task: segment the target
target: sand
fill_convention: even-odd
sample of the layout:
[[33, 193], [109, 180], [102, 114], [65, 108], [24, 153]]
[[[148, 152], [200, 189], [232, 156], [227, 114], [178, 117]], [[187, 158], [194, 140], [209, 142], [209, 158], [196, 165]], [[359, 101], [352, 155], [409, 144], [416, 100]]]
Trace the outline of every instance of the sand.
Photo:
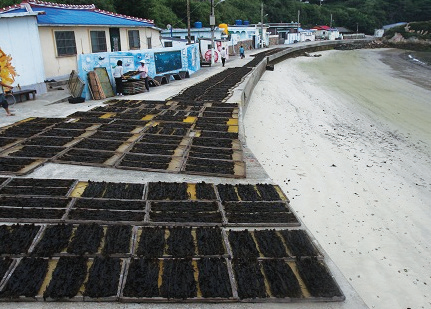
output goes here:
[[416, 67], [400, 58], [401, 50], [359, 50], [355, 51], [320, 51], [321, 57], [303, 57], [287, 60], [276, 65], [274, 72], [266, 71], [254, 91], [245, 115], [245, 132], [247, 144], [273, 180], [280, 185], [291, 201], [291, 206], [315, 238], [370, 308], [431, 308], [431, 302], [431, 113], [431, 89], [421, 77], [431, 75], [431, 70]]

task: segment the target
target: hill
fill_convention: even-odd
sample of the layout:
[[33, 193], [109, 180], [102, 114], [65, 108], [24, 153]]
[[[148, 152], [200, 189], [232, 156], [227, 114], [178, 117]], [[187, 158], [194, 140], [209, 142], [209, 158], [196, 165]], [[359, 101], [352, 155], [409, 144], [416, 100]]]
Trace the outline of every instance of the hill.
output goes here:
[[[214, 0], [215, 8], [216, 22], [232, 24], [238, 19], [247, 20], [251, 23], [257, 23], [261, 21], [261, 1], [264, 5], [264, 22], [286, 22], [297, 21], [299, 12], [299, 20], [303, 27], [310, 27], [316, 25], [324, 25], [341, 26], [369, 34], [374, 33], [374, 29], [380, 28], [384, 25], [399, 22], [426, 21], [431, 20], [431, 0], [293, 0], [226, 0], [222, 2]], [[98, 8], [132, 16], [153, 19], [158, 27], [165, 28], [168, 23], [175, 27], [187, 27], [187, 0], [57, 0], [58, 3], [77, 4], [89, 4], [94, 3]], [[190, 0], [191, 22], [201, 21], [205, 27], [209, 25], [209, 17], [211, 9], [209, 0]], [[0, 7], [22, 2], [21, 0], [0, 0]]]

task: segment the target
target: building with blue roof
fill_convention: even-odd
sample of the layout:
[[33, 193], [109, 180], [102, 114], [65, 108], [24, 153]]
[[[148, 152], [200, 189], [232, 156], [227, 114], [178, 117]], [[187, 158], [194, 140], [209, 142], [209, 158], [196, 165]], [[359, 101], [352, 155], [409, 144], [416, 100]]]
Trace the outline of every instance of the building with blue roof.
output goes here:
[[78, 55], [91, 53], [125, 51], [148, 49], [162, 47], [160, 39], [160, 29], [156, 27], [153, 20], [146, 19], [123, 15], [98, 9], [93, 5], [69, 5], [30, 0], [26, 0], [18, 4], [0, 9], [0, 18], [4, 13], [10, 16], [14, 14], [19, 15], [25, 13], [36, 14], [40, 41], [43, 57], [43, 63], [46, 79], [59, 79], [68, 77], [71, 71], [77, 69], [77, 61]]

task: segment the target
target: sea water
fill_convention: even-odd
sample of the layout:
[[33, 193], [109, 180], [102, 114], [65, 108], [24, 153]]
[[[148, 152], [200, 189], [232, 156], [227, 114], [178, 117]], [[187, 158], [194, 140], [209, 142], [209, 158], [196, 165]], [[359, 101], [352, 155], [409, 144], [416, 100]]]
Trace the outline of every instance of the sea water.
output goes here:
[[410, 61], [415, 64], [421, 65], [431, 70], [431, 52], [406, 52], [409, 61]]
[[329, 51], [321, 52], [322, 56], [301, 63], [301, 69], [305, 70], [317, 83], [329, 91], [333, 91], [338, 97], [346, 98], [345, 100], [341, 99], [339, 103], [347, 105], [352, 109], [357, 109], [359, 114], [365, 114], [386, 126], [388, 131], [395, 132], [431, 149], [431, 71], [429, 63], [431, 53], [425, 53], [409, 52], [404, 50], [392, 49], [370, 50], [363, 49], [348, 51]]

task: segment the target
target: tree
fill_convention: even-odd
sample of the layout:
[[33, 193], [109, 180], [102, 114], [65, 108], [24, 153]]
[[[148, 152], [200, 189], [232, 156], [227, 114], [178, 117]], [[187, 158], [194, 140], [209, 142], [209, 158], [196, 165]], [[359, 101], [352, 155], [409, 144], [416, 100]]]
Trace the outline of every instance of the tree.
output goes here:
[[[320, 0], [311, 0], [307, 3], [297, 0], [226, 0], [215, 7], [216, 22], [233, 24], [236, 19], [248, 20], [251, 24], [261, 22], [261, 2], [264, 2], [264, 14], [268, 14], [264, 22], [289, 22], [297, 20], [297, 11], [301, 11], [300, 24], [311, 26], [322, 24], [329, 25], [331, 13], [335, 21], [332, 25], [341, 26], [357, 30], [355, 25], [359, 24], [359, 30], [368, 33], [373, 33], [375, 28], [380, 28], [384, 25], [399, 22], [426, 21], [431, 20], [431, 0], [325, 0], [320, 7]], [[186, 0], [58, 0], [52, 2], [75, 4], [89, 4], [94, 3], [98, 8], [132, 16], [154, 20], [157, 26], [165, 28], [168, 23], [176, 27], [186, 27]], [[201, 21], [205, 26], [209, 26], [210, 0], [190, 0], [191, 22]], [[0, 0], [0, 8], [19, 3], [23, 0]]]
[[148, 1], [142, 0], [126, 0], [128, 1], [120, 0], [115, 0], [114, 2], [114, 6], [115, 12], [119, 12], [119, 13], [131, 16], [139, 17], [144, 18], [151, 19], [149, 16], [149, 8]]

